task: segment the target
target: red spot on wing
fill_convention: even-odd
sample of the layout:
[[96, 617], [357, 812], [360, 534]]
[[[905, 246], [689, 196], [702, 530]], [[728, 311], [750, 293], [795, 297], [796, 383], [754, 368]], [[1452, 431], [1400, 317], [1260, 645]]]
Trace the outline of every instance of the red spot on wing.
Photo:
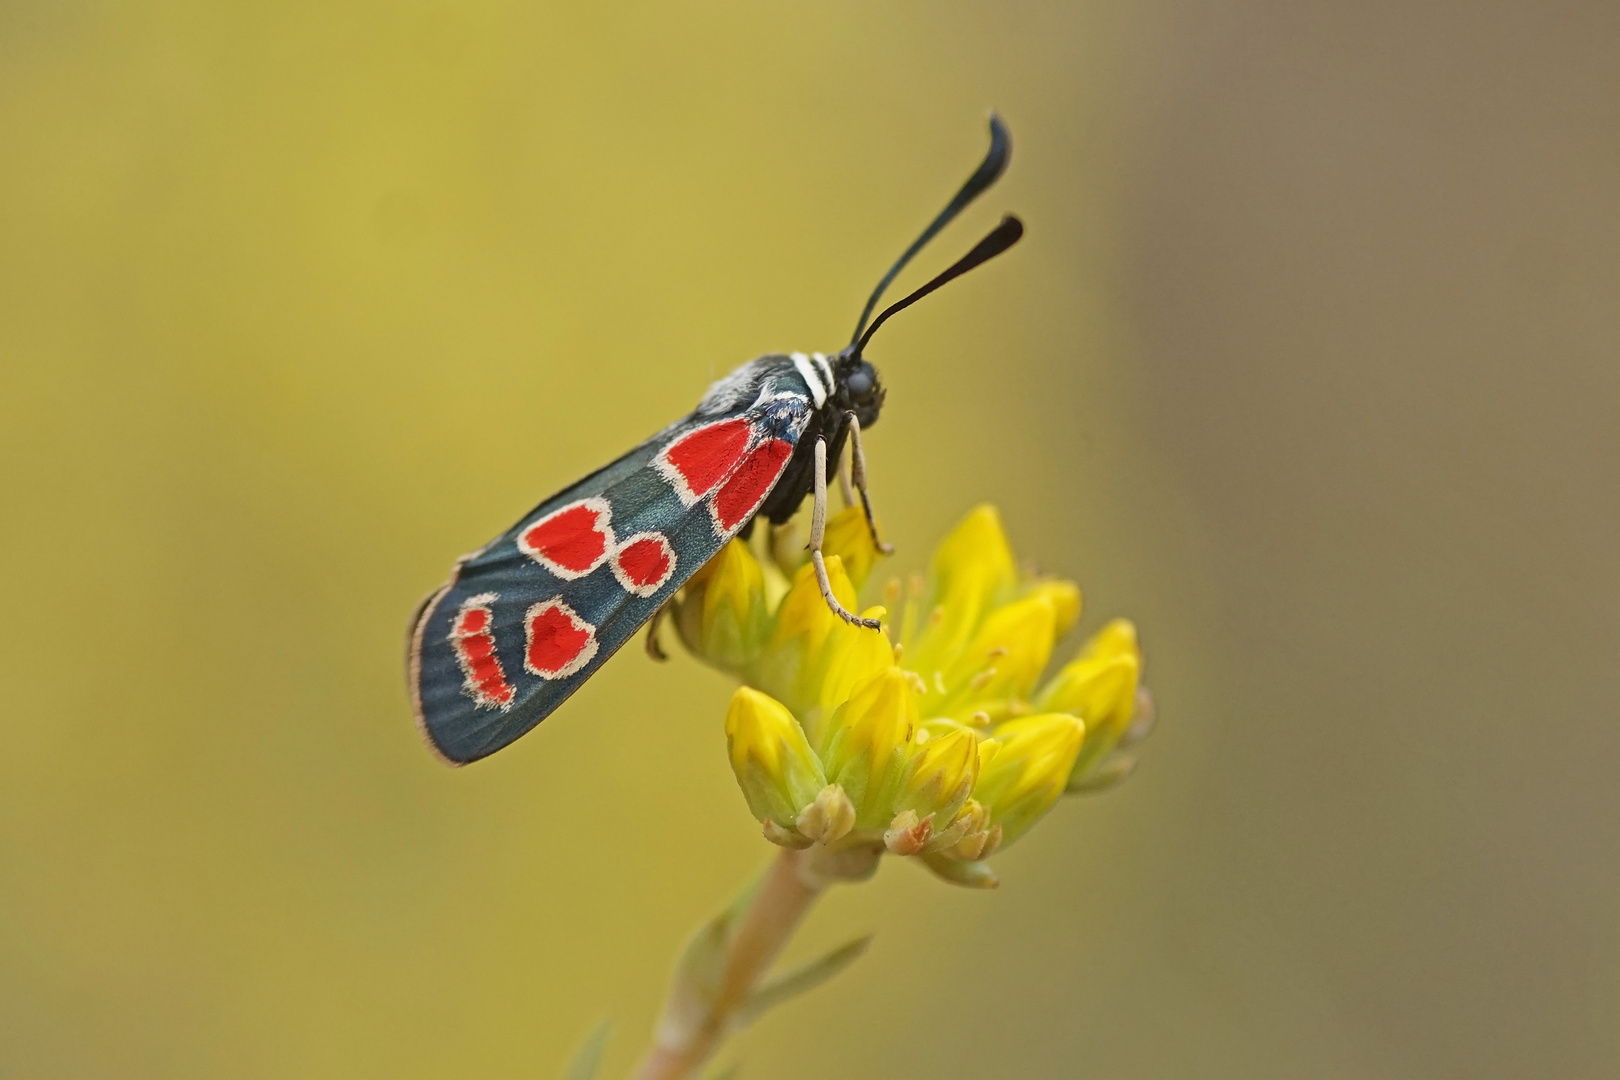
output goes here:
[[464, 677], [463, 690], [478, 706], [505, 709], [512, 703], [515, 691], [505, 677], [491, 632], [492, 614], [489, 606], [497, 597], [493, 594], [480, 594], [465, 601], [453, 622], [449, 639]]
[[547, 679], [560, 679], [578, 672], [595, 656], [598, 646], [594, 626], [582, 619], [558, 597], [531, 606], [525, 617], [526, 636], [525, 667], [529, 672]]
[[739, 417], [713, 423], [686, 433], [667, 446], [660, 454], [659, 468], [674, 485], [686, 505], [690, 505], [710, 491], [735, 468], [747, 445], [751, 432], [750, 421]]
[[655, 538], [648, 537], [638, 540], [624, 548], [618, 555], [619, 564], [628, 579], [640, 586], [655, 584], [668, 576], [671, 561], [664, 544]]
[[781, 439], [768, 439], [757, 445], [714, 497], [712, 503], [714, 518], [722, 534], [732, 532], [756, 511], [782, 472], [793, 451], [793, 444]]
[[517, 539], [520, 549], [559, 576], [568, 579], [576, 578], [596, 568], [606, 557], [613, 544], [610, 507], [605, 499], [591, 498], [560, 509], [523, 530]]
[[674, 571], [677, 559], [669, 540], [661, 533], [645, 532], [628, 538], [615, 553], [612, 562], [614, 573], [626, 590], [643, 597], [650, 596], [668, 581]]

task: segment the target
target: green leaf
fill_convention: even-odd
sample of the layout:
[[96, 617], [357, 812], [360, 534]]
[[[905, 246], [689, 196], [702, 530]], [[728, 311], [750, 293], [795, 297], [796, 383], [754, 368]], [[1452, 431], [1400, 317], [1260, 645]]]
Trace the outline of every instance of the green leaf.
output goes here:
[[821, 985], [835, 976], [865, 952], [872, 939], [870, 934], [840, 946], [818, 959], [809, 962], [753, 991], [736, 1014], [735, 1023], [740, 1027], [750, 1023], [770, 1008]]
[[576, 1052], [564, 1075], [564, 1080], [593, 1080], [600, 1066], [611, 1027], [611, 1020], [604, 1019], [587, 1037]]
[[727, 910], [701, 926], [688, 942], [676, 966], [674, 983], [677, 989], [692, 995], [705, 1006], [712, 1004], [722, 974], [733, 921], [733, 913]]
[[734, 1063], [726, 1067], [710, 1074], [706, 1080], [735, 1080], [740, 1068], [739, 1064]]

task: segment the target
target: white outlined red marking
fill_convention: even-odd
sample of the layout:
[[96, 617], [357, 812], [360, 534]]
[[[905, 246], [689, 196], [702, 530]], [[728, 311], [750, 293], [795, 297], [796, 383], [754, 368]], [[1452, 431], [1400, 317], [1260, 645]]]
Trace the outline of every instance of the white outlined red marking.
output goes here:
[[599, 646], [594, 625], [584, 621], [560, 596], [534, 604], [528, 609], [524, 621], [526, 637], [524, 660], [525, 671], [548, 680], [564, 679], [583, 669], [597, 653]]
[[710, 492], [736, 468], [752, 436], [752, 424], [745, 417], [732, 417], [693, 429], [674, 440], [659, 453], [654, 462], [656, 468], [672, 485], [684, 506], [690, 506]]
[[563, 580], [573, 580], [590, 572], [607, 560], [615, 546], [611, 506], [605, 498], [592, 497], [566, 505], [520, 531], [516, 540], [520, 550]]
[[516, 690], [507, 680], [495, 648], [492, 605], [498, 598], [496, 593], [481, 593], [464, 601], [453, 621], [448, 639], [464, 676], [463, 692], [474, 700], [476, 707], [504, 710], [511, 708]]
[[650, 597], [672, 577], [677, 563], [677, 557], [667, 537], [660, 532], [642, 532], [629, 537], [615, 551], [610, 560], [612, 571], [625, 590], [636, 596]]
[[757, 444], [714, 496], [710, 504], [711, 518], [717, 532], [722, 536], [731, 534], [755, 513], [781, 474], [793, 452], [793, 444], [785, 440], [770, 438]]

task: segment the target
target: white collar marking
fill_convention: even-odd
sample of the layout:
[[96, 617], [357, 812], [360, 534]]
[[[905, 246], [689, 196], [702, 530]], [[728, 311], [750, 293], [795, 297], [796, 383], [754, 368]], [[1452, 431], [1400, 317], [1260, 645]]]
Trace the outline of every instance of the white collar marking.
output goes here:
[[825, 383], [830, 393], [837, 385], [828, 359], [824, 354], [817, 352], [812, 357], [824, 377]]
[[[829, 388], [822, 380], [812, 365], [810, 357], [801, 352], [793, 352], [791, 358], [798, 372], [810, 391], [814, 404], [817, 409], [823, 406], [828, 396]], [[825, 359], [821, 361], [825, 366]]]

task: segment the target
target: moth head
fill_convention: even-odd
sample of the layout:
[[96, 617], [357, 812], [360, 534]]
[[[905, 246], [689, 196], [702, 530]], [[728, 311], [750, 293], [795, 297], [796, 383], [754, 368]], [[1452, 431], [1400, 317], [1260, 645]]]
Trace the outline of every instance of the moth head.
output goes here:
[[885, 395], [885, 390], [873, 365], [863, 357], [847, 349], [835, 360], [835, 406], [839, 412], [848, 410], [854, 411], [862, 427], [869, 427], [878, 417]]

